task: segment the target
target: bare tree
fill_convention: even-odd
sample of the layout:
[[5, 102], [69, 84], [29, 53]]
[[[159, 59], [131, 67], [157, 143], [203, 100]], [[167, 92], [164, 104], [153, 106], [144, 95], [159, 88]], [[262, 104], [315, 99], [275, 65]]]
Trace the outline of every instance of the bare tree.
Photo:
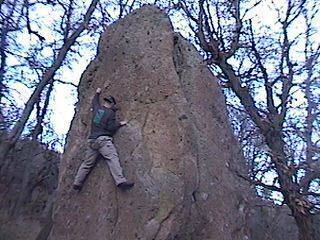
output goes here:
[[[257, 151], [251, 151], [254, 166], [249, 177], [237, 173], [244, 178], [257, 186], [281, 193], [283, 197], [283, 201], [290, 209], [299, 229], [299, 239], [304, 240], [315, 239], [312, 222], [312, 215], [318, 211], [320, 201], [319, 192], [310, 187], [319, 180], [319, 141], [315, 142], [318, 125], [319, 115], [311, 86], [320, 87], [314, 84], [319, 78], [319, 68], [315, 68], [319, 60], [319, 46], [315, 45], [311, 29], [319, 10], [316, 4], [306, 0], [297, 1], [289, 0], [284, 8], [275, 6], [274, 10], [278, 15], [277, 23], [280, 28], [269, 34], [258, 35], [263, 29], [255, 26], [254, 19], [246, 18], [250, 10], [258, 6], [263, 1], [250, 1], [200, 0], [196, 3], [189, 1], [179, 1], [178, 8], [183, 10], [196, 37], [196, 42], [206, 55], [208, 64], [212, 66], [218, 73], [223, 81], [222, 85], [228, 89], [232, 90], [233, 100], [237, 97], [240, 101], [240, 105], [232, 104], [234, 108], [238, 108], [244, 112], [244, 120], [251, 129], [244, 139], [256, 137], [264, 148]], [[308, 113], [300, 118], [294, 116], [297, 109], [296, 91], [303, 94], [302, 89], [308, 101], [302, 103], [302, 109]], [[307, 30], [292, 37], [292, 27], [302, 21], [304, 15], [307, 25]], [[297, 45], [305, 42], [305, 59], [301, 61], [301, 52], [297, 51]], [[274, 173], [273, 181], [266, 182], [266, 173]], [[299, 146], [299, 154], [295, 153], [297, 149], [292, 146]], [[302, 120], [305, 119], [305, 125]]]
[[[0, 149], [0, 160], [3, 160], [12, 147], [13, 147], [20, 136], [30, 115], [33, 110], [35, 105], [39, 100], [41, 93], [46, 86], [52, 81], [54, 76], [56, 72], [63, 63], [65, 59], [68, 52], [82, 32], [87, 28], [91, 17], [99, 1], [97, 0], [92, 0], [92, 1], [82, 21], [78, 26], [70, 35], [66, 35], [63, 44], [59, 50], [51, 66], [45, 70], [39, 82], [36, 86], [31, 96], [27, 102], [19, 119], [15, 124], [10, 132], [6, 137], [5, 141], [1, 142]], [[67, 23], [67, 29], [68, 27], [68, 21]]]
[[33, 130], [32, 131], [32, 138], [33, 140], [37, 140], [37, 137], [42, 134], [43, 130], [43, 128], [42, 124], [47, 113], [50, 100], [50, 97], [53, 89], [54, 81], [51, 81], [47, 90], [45, 94], [45, 99], [42, 109], [39, 102], [36, 103], [37, 112], [36, 123], [36, 124]]
[[[4, 82], [5, 77], [5, 73], [7, 65], [7, 57], [8, 43], [9, 33], [17, 31], [21, 28], [19, 28], [19, 23], [18, 23], [12, 20], [16, 17], [18, 18], [22, 15], [20, 14], [16, 14], [17, 10], [17, 6], [16, 1], [9, 1], [5, 4], [1, 1], [0, 10], [0, 42], [1, 46], [0, 51], [0, 56], [1, 60], [0, 67], [0, 103], [1, 103], [4, 96], [7, 91], [7, 88]], [[0, 113], [1, 111], [1, 115], [3, 115], [2, 109], [1, 107]], [[4, 121], [3, 117], [2, 120]]]

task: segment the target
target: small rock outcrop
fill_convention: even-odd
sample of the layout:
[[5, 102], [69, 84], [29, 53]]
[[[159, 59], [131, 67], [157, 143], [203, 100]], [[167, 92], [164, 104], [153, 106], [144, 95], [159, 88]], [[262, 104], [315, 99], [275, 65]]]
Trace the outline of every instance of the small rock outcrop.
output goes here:
[[278, 206], [265, 202], [258, 198], [250, 210], [250, 217], [249, 224], [251, 236], [252, 239], [267, 240], [281, 240], [285, 238], [287, 239], [298, 240], [298, 229], [293, 217], [290, 214], [290, 210], [285, 206]]
[[[244, 171], [242, 156], [229, 124], [223, 95], [217, 84], [217, 80], [211, 73], [194, 47], [178, 34], [174, 32], [168, 17], [158, 9], [152, 6], [146, 6], [111, 25], [101, 37], [97, 56], [82, 76], [79, 88], [79, 100], [74, 118], [69, 132], [64, 154], [61, 161], [57, 203], [55, 207], [53, 228], [49, 240], [73, 240], [88, 239], [92, 240], [175, 239], [192, 239], [196, 240], [213, 239], [226, 240], [249, 239], [246, 212], [246, 203], [251, 191], [245, 182], [235, 176], [234, 171]], [[123, 192], [116, 188], [108, 169], [104, 162], [100, 160], [88, 178], [81, 193], [72, 192], [72, 181], [81, 162], [90, 127], [90, 103], [97, 87], [102, 87], [102, 96], [113, 94], [121, 108], [120, 117], [129, 120], [129, 124], [117, 133], [115, 141], [126, 176], [137, 183], [131, 191]]]
[[44, 240], [48, 236], [52, 224], [51, 217], [55, 190], [58, 184], [58, 167], [60, 155], [56, 152], [47, 149], [46, 146], [34, 141], [24, 140], [18, 142], [16, 146], [6, 159], [6, 161], [1, 163], [0, 170], [0, 240]]

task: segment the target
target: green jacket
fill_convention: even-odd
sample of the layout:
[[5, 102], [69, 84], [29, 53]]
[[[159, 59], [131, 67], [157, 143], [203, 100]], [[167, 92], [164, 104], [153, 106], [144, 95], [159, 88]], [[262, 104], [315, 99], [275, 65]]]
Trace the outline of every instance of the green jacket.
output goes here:
[[116, 114], [117, 108], [113, 107], [111, 108], [107, 108], [103, 106], [101, 106], [99, 99], [100, 94], [96, 93], [92, 101], [93, 117], [92, 116], [91, 127], [91, 131], [89, 137], [89, 139], [95, 139], [99, 137], [100, 136], [108, 136], [112, 137], [117, 131], [121, 126], [119, 122], [117, 122], [116, 118]]

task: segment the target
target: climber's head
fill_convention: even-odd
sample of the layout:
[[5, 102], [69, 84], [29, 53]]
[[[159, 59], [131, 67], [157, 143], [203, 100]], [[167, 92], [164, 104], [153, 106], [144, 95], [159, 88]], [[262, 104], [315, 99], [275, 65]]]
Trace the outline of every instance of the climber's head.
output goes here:
[[116, 108], [116, 101], [114, 97], [110, 95], [107, 97], [103, 98], [104, 102], [104, 106], [108, 108]]

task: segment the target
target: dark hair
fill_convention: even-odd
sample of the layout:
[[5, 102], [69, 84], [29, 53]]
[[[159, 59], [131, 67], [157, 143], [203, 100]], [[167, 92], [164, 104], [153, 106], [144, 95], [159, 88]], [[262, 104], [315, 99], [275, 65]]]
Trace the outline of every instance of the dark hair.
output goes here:
[[107, 101], [109, 103], [116, 105], [116, 101], [114, 97], [110, 95], [107, 97], [103, 98], [103, 100]]

